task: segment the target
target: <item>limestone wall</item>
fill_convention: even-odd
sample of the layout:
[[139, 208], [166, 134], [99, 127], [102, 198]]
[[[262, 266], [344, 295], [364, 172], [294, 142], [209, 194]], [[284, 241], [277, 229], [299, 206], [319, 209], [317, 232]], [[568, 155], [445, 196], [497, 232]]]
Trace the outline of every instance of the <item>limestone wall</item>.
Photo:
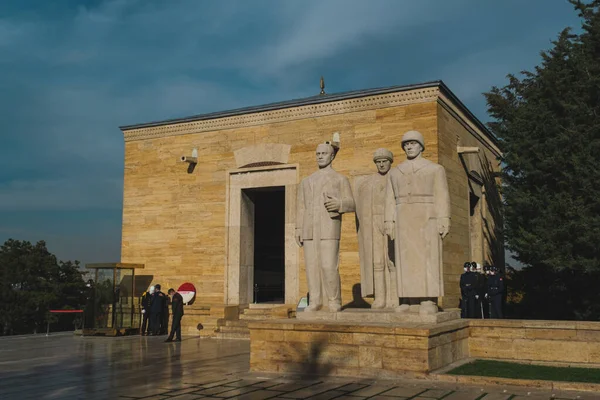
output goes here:
[[[499, 200], [493, 172], [499, 171], [499, 164], [496, 158], [498, 154], [491, 142], [484, 137], [477, 138], [477, 128], [470, 125], [465, 116], [456, 109], [440, 103], [438, 109], [439, 164], [445, 166], [451, 199], [451, 231], [444, 241], [443, 263], [444, 267], [445, 297], [442, 303], [444, 307], [458, 307], [460, 295], [459, 281], [465, 261], [475, 261], [483, 264], [487, 262], [498, 267], [504, 267], [503, 239], [500, 232], [496, 229], [502, 226], [499, 210]], [[481, 208], [482, 216], [481, 229], [471, 230], [469, 195], [470, 190], [482, 190], [476, 188], [477, 184], [472, 181], [469, 187], [468, 171], [476, 171], [483, 180], [483, 192]], [[464, 154], [460, 157], [457, 151], [457, 145], [464, 147], [480, 147], [480, 154]], [[479, 255], [471, 249], [474, 242], [479, 242], [481, 247]]]
[[249, 323], [251, 346], [250, 370], [254, 372], [293, 373], [346, 376], [361, 376], [381, 379], [408, 376], [421, 377], [431, 371], [468, 357], [468, 321], [459, 320], [432, 325], [393, 326], [373, 325], [332, 324], [292, 320], [253, 322]]
[[600, 322], [578, 321], [543, 321], [521, 320], [470, 320], [469, 354], [472, 358], [495, 359], [523, 362], [544, 362], [574, 364], [600, 364]]
[[467, 358], [504, 360], [524, 363], [583, 366], [600, 366], [600, 322], [508, 320], [457, 320], [434, 324], [359, 324], [319, 321], [301, 321], [292, 319], [253, 322], [249, 323], [251, 346], [250, 370], [254, 372], [294, 373], [391, 378], [402, 376], [424, 377], [431, 372]]
[[[299, 180], [316, 170], [314, 151], [318, 143], [332, 139], [332, 132], [340, 132], [342, 149], [334, 162], [334, 168], [352, 181], [354, 177], [375, 172], [371, 157], [377, 147], [387, 147], [397, 155], [394, 165], [403, 160], [404, 154], [400, 146], [401, 135], [407, 130], [417, 129], [425, 135], [427, 146], [425, 157], [436, 161], [437, 126], [435, 101], [395, 107], [325, 116], [239, 128], [129, 141], [125, 142], [125, 160], [122, 261], [145, 264], [144, 274], [154, 275], [153, 283], [159, 282], [166, 288], [188, 281], [196, 286], [199, 303], [223, 303], [226, 257], [226, 172], [236, 168], [233, 152], [244, 147], [264, 143], [279, 143], [292, 145], [288, 164], [299, 164]], [[344, 304], [352, 301], [352, 286], [360, 282], [356, 230], [354, 214], [344, 217], [341, 245], [340, 269], [342, 284], [342, 299]], [[187, 173], [187, 164], [177, 162], [180, 156], [191, 154], [192, 148], [198, 148], [199, 163], [192, 173]], [[300, 293], [305, 294], [307, 290], [303, 262], [301, 258]]]

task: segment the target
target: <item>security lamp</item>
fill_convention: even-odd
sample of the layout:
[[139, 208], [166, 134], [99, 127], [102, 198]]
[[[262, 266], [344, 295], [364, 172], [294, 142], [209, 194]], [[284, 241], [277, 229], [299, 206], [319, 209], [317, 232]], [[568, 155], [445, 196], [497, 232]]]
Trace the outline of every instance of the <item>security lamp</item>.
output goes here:
[[192, 155], [190, 156], [181, 156], [180, 161], [182, 162], [186, 162], [192, 164], [196, 164], [198, 161], [198, 152], [196, 148], [195, 147], [192, 151]]

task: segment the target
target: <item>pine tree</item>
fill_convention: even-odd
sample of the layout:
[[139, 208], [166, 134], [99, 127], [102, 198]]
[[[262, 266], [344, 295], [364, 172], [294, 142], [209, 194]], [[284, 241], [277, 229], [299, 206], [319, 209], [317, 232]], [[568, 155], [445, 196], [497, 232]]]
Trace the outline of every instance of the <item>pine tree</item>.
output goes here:
[[[600, 0], [585, 3], [571, 0], [582, 21], [582, 33], [574, 34], [569, 28], [562, 31], [550, 50], [541, 53], [542, 61], [533, 72], [523, 71], [520, 77], [509, 75], [507, 85], [501, 88], [495, 87], [486, 95], [489, 113], [495, 120], [488, 125], [500, 140], [503, 152], [503, 195], [505, 203], [505, 231], [508, 248], [516, 255], [516, 259], [528, 267], [516, 281], [520, 282], [524, 305], [531, 305], [523, 316], [585, 319], [600, 317], [600, 151]], [[544, 287], [540, 288], [538, 283], [544, 281]]]
[[29, 242], [9, 239], [0, 248], [0, 335], [27, 333], [34, 333], [43, 331], [48, 318], [56, 318], [47, 312], [51, 309], [71, 309], [80, 307], [83, 303], [83, 294], [85, 285], [78, 267], [78, 262], [59, 262], [55, 256], [49, 252], [43, 240], [33, 245]]

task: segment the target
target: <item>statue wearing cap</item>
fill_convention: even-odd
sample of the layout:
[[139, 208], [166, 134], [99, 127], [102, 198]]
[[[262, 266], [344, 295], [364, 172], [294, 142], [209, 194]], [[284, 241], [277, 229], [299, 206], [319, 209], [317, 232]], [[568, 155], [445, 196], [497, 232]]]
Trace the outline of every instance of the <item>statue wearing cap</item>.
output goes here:
[[421, 157], [425, 147], [423, 135], [416, 131], [410, 131], [403, 134], [402, 143], [407, 159], [389, 172], [386, 189], [385, 228], [386, 232], [395, 242], [395, 258], [397, 275], [398, 295], [402, 298], [435, 298], [444, 295], [442, 264], [442, 241], [450, 231], [450, 199], [444, 167]]
[[393, 162], [393, 153], [387, 149], [379, 148], [374, 152], [373, 161], [377, 168], [377, 173], [356, 178], [354, 186], [355, 190], [356, 212], [356, 224], [358, 233], [361, 277], [361, 293], [363, 297], [374, 296], [373, 309], [394, 308], [398, 306], [398, 298], [396, 286], [396, 272], [393, 260], [393, 243], [386, 234], [384, 227], [385, 195], [387, 176]]
[[355, 205], [350, 184], [347, 178], [334, 170], [331, 164], [337, 152], [335, 147], [328, 143], [318, 145], [316, 152], [316, 158], [319, 170], [302, 180], [298, 189], [296, 233], [296, 240], [298, 245], [304, 248], [305, 263], [309, 295], [309, 304], [305, 311], [317, 311], [323, 306], [323, 297], [327, 298], [329, 310], [336, 312], [341, 310], [341, 288], [338, 262], [339, 258], [339, 244], [341, 233], [341, 222], [343, 213], [354, 211]]

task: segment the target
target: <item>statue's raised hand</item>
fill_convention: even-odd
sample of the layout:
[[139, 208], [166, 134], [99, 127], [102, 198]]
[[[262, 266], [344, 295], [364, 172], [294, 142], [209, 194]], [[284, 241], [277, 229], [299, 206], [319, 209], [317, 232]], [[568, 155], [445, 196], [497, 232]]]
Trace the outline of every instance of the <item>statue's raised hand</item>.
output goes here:
[[341, 206], [341, 200], [335, 197], [333, 197], [327, 194], [323, 195], [325, 196], [324, 204], [328, 212], [336, 212], [340, 210]]

